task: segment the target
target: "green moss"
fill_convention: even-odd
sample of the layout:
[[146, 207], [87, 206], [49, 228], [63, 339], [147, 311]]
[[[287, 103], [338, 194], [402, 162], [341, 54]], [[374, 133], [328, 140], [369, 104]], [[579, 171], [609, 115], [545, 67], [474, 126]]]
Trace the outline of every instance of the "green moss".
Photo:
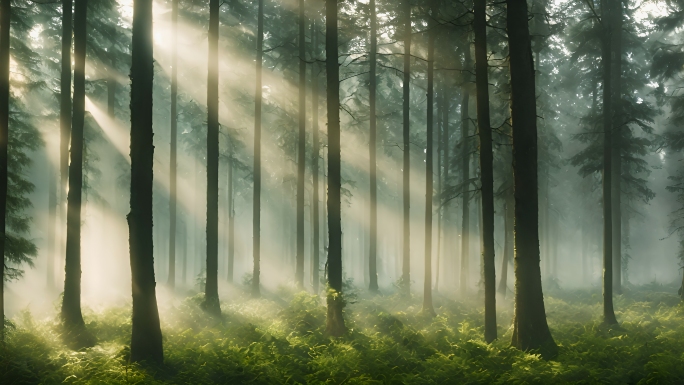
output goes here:
[[500, 338], [490, 345], [483, 342], [482, 310], [479, 302], [457, 302], [444, 298], [436, 298], [438, 316], [430, 319], [419, 313], [419, 301], [399, 296], [360, 297], [344, 309], [349, 333], [338, 339], [325, 336], [325, 311], [323, 299], [306, 293], [289, 293], [285, 299], [251, 299], [248, 294], [235, 293], [229, 302], [222, 304], [223, 318], [206, 317], [200, 308], [202, 295], [187, 298], [162, 313], [165, 355], [165, 363], [162, 367], [144, 368], [128, 363], [129, 308], [117, 308], [98, 313], [86, 312], [86, 322], [100, 342], [96, 347], [77, 352], [68, 350], [60, 343], [56, 320], [35, 321], [28, 312], [13, 320], [16, 326], [8, 331], [6, 349], [2, 351], [2, 383], [81, 384], [103, 383], [188, 384], [238, 383], [243, 384], [429, 384], [453, 383], [476, 384], [624, 383], [653, 384], [684, 383], [684, 308], [669, 287], [641, 287], [616, 298], [616, 311], [621, 324], [619, 328], [607, 328], [601, 324], [600, 294], [587, 291], [555, 291], [546, 296], [547, 313], [553, 334], [561, 351], [556, 361], [545, 361], [537, 354], [521, 352], [509, 346], [512, 303], [499, 304], [498, 317]]

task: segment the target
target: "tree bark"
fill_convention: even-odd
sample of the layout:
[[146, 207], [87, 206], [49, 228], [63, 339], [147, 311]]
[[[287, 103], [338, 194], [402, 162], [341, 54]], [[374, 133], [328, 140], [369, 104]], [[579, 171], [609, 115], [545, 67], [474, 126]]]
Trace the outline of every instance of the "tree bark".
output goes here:
[[377, 65], [376, 61], [377, 43], [377, 17], [375, 0], [370, 0], [370, 53], [369, 57], [370, 63], [369, 88], [370, 126], [370, 138], [369, 142], [370, 152], [370, 230], [368, 266], [369, 270], [369, 290], [373, 293], [378, 292], [377, 259], [377, 167], [376, 163], [377, 141], [376, 98], [377, 76], [376, 71]]
[[129, 228], [130, 258], [132, 277], [132, 330], [130, 350], [130, 358], [132, 362], [144, 361], [158, 363], [163, 361], [162, 337], [156, 297], [153, 251], [153, 170], [154, 156], [153, 133], [153, 38], [152, 30], [153, 18], [152, 0], [134, 0], [132, 32], [131, 101], [131, 128], [130, 155], [131, 161], [130, 212], [127, 217]]
[[229, 153], [230, 155], [228, 167], [228, 193], [228, 199], [227, 203], [228, 207], [228, 250], [227, 273], [227, 279], [229, 283], [233, 283], [234, 279], [234, 260], [235, 242], [234, 219], [234, 171], [232, 145], [232, 141], [229, 144]]
[[255, 117], [254, 140], [254, 158], [253, 173], [254, 177], [253, 204], [253, 266], [252, 287], [251, 292], [253, 297], [260, 297], [260, 227], [261, 219], [260, 215], [261, 201], [261, 138], [262, 104], [262, 76], [263, 54], [263, 0], [259, 0], [258, 4], [257, 27], [256, 81], [255, 92]]
[[208, 114], [207, 127], [207, 187], [206, 218], [206, 274], [205, 297], [203, 307], [210, 313], [216, 315], [221, 314], [218, 291], [218, 200], [219, 190], [218, 186], [219, 150], [218, 89], [219, 76], [218, 69], [219, 0], [210, 0], [209, 5], [208, 62], [207, 97], [207, 110]]
[[[470, 92], [469, 87], [470, 76], [464, 72], [464, 83], [462, 87], [461, 120], [461, 130], [462, 134], [461, 138], [462, 154], [462, 217], [461, 248], [460, 295], [466, 295], [468, 290], [469, 260], [470, 245], [469, 244], [470, 210], [469, 205], [470, 195], [469, 191], [470, 187], [470, 159], [469, 128], [470, 124], [469, 109]], [[464, 50], [464, 68], [471, 68], [471, 56], [469, 42]]]
[[69, 187], [67, 201], [67, 226], [64, 293], [61, 311], [61, 317], [69, 343], [78, 348], [91, 346], [95, 343], [86, 331], [81, 311], [81, 222], [83, 167], [85, 107], [85, 83], [87, 0], [76, 0], [74, 14], [74, 87], [73, 116], [69, 171]]
[[611, 3], [614, 9], [611, 16], [612, 31], [611, 40], [611, 59], [613, 67], [613, 82], [612, 86], [613, 96], [613, 131], [614, 129], [612, 154], [613, 170], [613, 209], [613, 275], [613, 289], [616, 294], [622, 294], [622, 224], [621, 189], [622, 161], [621, 157], [622, 149], [623, 124], [622, 97], [622, 42], [623, 12], [621, 0], [616, 0]]
[[426, 165], [426, 179], [425, 192], [426, 196], [425, 213], [425, 237], [424, 260], [425, 264], [424, 273], [424, 294], [422, 310], [425, 313], [433, 316], [436, 314], [434, 310], [432, 298], [432, 237], [433, 217], [432, 213], [433, 209], [433, 175], [434, 171], [433, 162], [434, 141], [433, 136], [433, 125], [434, 115], [433, 111], [434, 103], [434, 47], [436, 35], [436, 29], [434, 21], [437, 16], [437, 11], [436, 0], [431, 0], [431, 12], [429, 24], [427, 66], [427, 122]]
[[71, 54], [73, 30], [72, 10], [73, 0], [62, 0], [62, 36], [61, 59], [60, 90], [60, 167], [60, 182], [59, 212], [58, 243], [59, 247], [64, 247], [66, 215], [66, 204], [69, 158], [69, 144], [71, 132], [72, 114], [71, 84], [72, 80], [72, 59]]
[[8, 174], [8, 150], [9, 128], [10, 68], [10, 24], [11, 0], [2, 0], [0, 3], [0, 254], [2, 257], [2, 263], [0, 269], [0, 308], [2, 311], [2, 319], [0, 319], [0, 340], [4, 349], [5, 337], [4, 287], [5, 277], [5, 253], [7, 198]]
[[326, 0], [326, 51], [327, 95], [328, 137], [328, 218], [329, 240], [328, 273], [327, 314], [326, 333], [333, 336], [342, 336], [346, 331], [343, 314], [344, 301], [342, 295], [342, 248], [341, 215], [341, 150], [340, 146], [339, 93], [338, 35], [338, 29], [337, 0]]
[[604, 323], [611, 325], [618, 323], [614, 313], [613, 300], [613, 246], [612, 179], [612, 162], [613, 100], [612, 77], [613, 57], [611, 48], [612, 36], [611, 22], [613, 9], [613, 1], [605, 1], [601, 7], [603, 17], [602, 24], [604, 31], [602, 50], [603, 80], [603, 106], [604, 140], [603, 146], [604, 150], [603, 159], [603, 215], [604, 229], [603, 262], [604, 266], [603, 277], [603, 313]]
[[438, 197], [437, 212], [437, 239], [436, 262], [434, 291], [438, 293], [439, 287], [440, 269], [442, 245], [443, 217], [442, 196], [443, 177], [442, 172], [443, 137], [444, 136], [442, 120], [443, 116], [443, 101], [444, 87], [442, 81], [440, 84], [436, 102], [437, 108], [437, 140], [437, 181], [436, 196]]
[[57, 179], [55, 175], [55, 171], [51, 165], [49, 167], [49, 173], [48, 210], [48, 221], [47, 244], [47, 286], [48, 290], [52, 290], [56, 288], [55, 277], [55, 237], [57, 226], [57, 219], [56, 215], [57, 207]]
[[172, 64], [171, 83], [170, 118], [171, 122], [170, 157], [170, 177], [169, 218], [170, 225], [169, 238], [169, 272], [167, 284], [171, 289], [175, 289], [176, 263], [177, 208], [177, 91], [178, 87], [177, 80], [177, 30], [178, 8], [179, 0], [173, 0], [172, 5]]
[[484, 276], [485, 298], [485, 341], [490, 343], [497, 338], [496, 311], [496, 295], [494, 225], [494, 198], [493, 175], [492, 131], [490, 121], [489, 92], [486, 32], [486, 0], [476, 0], [474, 4], [474, 23], [476, 74], [477, 102], [477, 118], [480, 143], [480, 154], [482, 218], [483, 252], [482, 252]]
[[304, 0], [298, 0], [299, 4], [299, 15], [298, 20], [299, 38], [299, 117], [298, 148], [298, 156], [297, 201], [296, 226], [297, 230], [296, 241], [296, 271], [295, 278], [298, 288], [302, 289], [304, 281], [304, 211], [305, 185], [306, 133], [305, 129], [306, 115], [306, 107], [305, 103], [306, 87], [305, 30], [306, 19], [305, 15]]
[[515, 203], [513, 194], [507, 193], [506, 201], [504, 205], [504, 238], [505, 236], [504, 245], [504, 252], [502, 260], [501, 276], [498, 291], [501, 296], [505, 299], [508, 291], [507, 283], [508, 271], [508, 266], [510, 262], [511, 255], [513, 254], [513, 239], [514, 207]]
[[320, 235], [319, 190], [319, 151], [320, 145], [318, 119], [318, 100], [319, 94], [318, 77], [318, 67], [317, 63], [314, 59], [317, 54], [318, 32], [316, 26], [316, 19], [314, 18], [311, 26], [312, 44], [312, 65], [311, 69], [312, 99], [312, 120], [313, 142], [312, 167], [313, 190], [313, 246], [314, 244], [312, 262], [313, 266], [312, 273], [312, 281], [314, 294], [319, 295], [320, 245]]
[[511, 118], [513, 130], [513, 155], [515, 210], [514, 232], [515, 236], [515, 271], [516, 281], [514, 327], [512, 339], [512, 345], [524, 351], [538, 349], [544, 358], [556, 357], [557, 347], [551, 335], [546, 319], [541, 280], [538, 217], [539, 208], [538, 201], [537, 123], [534, 72], [528, 24], [528, 8], [525, 0], [507, 0], [507, 28], [510, 51], [511, 107]]
[[412, 32], [411, 21], [411, 4], [410, 0], [403, 0], [402, 6], [403, 10], [404, 40], [404, 56], [403, 79], [402, 87], [403, 89], [403, 242], [402, 275], [401, 284], [404, 294], [408, 295], [410, 292], [410, 285], [411, 281], [410, 274], [410, 70], [411, 36]]

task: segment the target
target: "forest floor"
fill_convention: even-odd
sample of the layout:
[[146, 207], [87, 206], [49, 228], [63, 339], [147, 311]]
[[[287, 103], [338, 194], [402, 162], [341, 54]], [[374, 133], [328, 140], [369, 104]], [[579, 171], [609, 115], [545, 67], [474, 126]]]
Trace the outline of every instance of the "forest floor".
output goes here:
[[650, 285], [626, 288], [623, 295], [616, 296], [614, 307], [621, 327], [610, 329], [601, 324], [601, 293], [599, 288], [573, 291], [547, 290], [545, 300], [550, 329], [560, 348], [558, 357], [550, 361], [510, 347], [513, 307], [510, 299], [498, 299], [498, 340], [489, 346], [483, 340], [483, 313], [480, 295], [474, 293], [471, 299], [456, 301], [436, 294], [435, 305], [438, 316], [432, 319], [420, 313], [422, 296], [405, 299], [397, 295], [362, 297], [360, 289], [350, 290], [345, 314], [349, 333], [341, 338], [329, 338], [324, 335], [326, 310], [319, 297], [284, 287], [262, 299], [250, 299], [247, 291], [237, 287], [224, 297], [222, 319], [211, 319], [199, 309], [200, 295], [189, 295], [161, 310], [165, 360], [163, 366], [143, 367], [128, 362], [128, 346], [130, 335], [130, 308], [113, 308], [99, 312], [85, 311], [86, 325], [99, 341], [96, 347], [77, 352], [66, 349], [60, 340], [56, 318], [37, 320], [27, 311], [14, 318], [8, 331], [6, 348], [0, 351], [1, 384], [91, 384], [95, 383], [158, 384], [446, 384], [554, 384], [558, 383], [655, 384], [684, 384], [684, 306], [680, 305], [676, 286]]

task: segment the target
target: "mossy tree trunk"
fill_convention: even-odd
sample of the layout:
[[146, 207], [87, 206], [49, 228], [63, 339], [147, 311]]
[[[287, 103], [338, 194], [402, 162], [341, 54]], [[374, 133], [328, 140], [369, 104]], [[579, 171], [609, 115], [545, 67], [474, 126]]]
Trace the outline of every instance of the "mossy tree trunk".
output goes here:
[[402, 259], [402, 278], [401, 280], [403, 293], [407, 295], [410, 293], [410, 190], [410, 71], [411, 57], [410, 59], [412, 30], [411, 23], [411, 0], [403, 0], [402, 5], [404, 49], [403, 78], [402, 88], [403, 90], [403, 105], [402, 109], [403, 121], [403, 183], [402, 187], [403, 201], [403, 236]]
[[254, 143], [254, 154], [253, 173], [254, 177], [253, 194], [253, 266], [252, 285], [251, 292], [253, 297], [260, 297], [260, 241], [261, 237], [260, 228], [261, 218], [260, 214], [261, 202], [261, 140], [262, 106], [262, 76], [263, 54], [263, 0], [259, 0], [257, 14], [257, 28], [256, 67], [255, 102]]
[[299, 5], [298, 26], [299, 76], [299, 110], [298, 123], [297, 170], [296, 229], [296, 263], [295, 280], [298, 288], [303, 290], [304, 284], [304, 213], [306, 150], [306, 107], [305, 103], [306, 93], [306, 69], [305, 46], [306, 42], [305, 31], [305, 26], [306, 22], [305, 13], [304, 0], [298, 0]]

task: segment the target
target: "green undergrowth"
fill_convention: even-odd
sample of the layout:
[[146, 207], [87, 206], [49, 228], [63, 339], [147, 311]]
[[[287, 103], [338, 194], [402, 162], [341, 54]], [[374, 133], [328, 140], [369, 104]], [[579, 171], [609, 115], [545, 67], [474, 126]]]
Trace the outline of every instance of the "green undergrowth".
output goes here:
[[614, 384], [684, 384], [684, 310], [673, 287], [649, 286], [628, 288], [614, 300], [620, 327], [610, 329], [601, 323], [601, 292], [596, 290], [570, 291], [554, 290], [545, 296], [549, 323], [560, 353], [556, 359], [547, 362], [535, 354], [522, 352], [510, 347], [512, 303], [499, 299], [498, 313], [499, 339], [490, 346], [483, 341], [483, 311], [477, 294], [465, 301], [456, 301], [436, 294], [436, 318], [427, 317], [420, 312], [420, 297], [406, 299], [396, 295], [366, 297], [358, 294], [345, 310], [348, 333], [340, 338], [327, 337], [324, 332], [326, 311], [323, 300], [316, 296], [284, 289], [255, 300], [236, 288], [222, 305], [223, 318], [208, 317], [200, 308], [202, 295], [189, 296], [162, 310], [165, 361], [162, 366], [144, 367], [129, 363], [130, 312], [128, 308], [115, 308], [97, 313], [85, 311], [87, 327], [97, 337], [98, 345], [78, 352], [65, 349], [59, 337], [56, 319], [36, 320], [26, 311], [11, 321], [0, 363], [3, 384], [92, 384], [96, 383], [157, 384], [450, 384], [555, 384], [559, 383]]

